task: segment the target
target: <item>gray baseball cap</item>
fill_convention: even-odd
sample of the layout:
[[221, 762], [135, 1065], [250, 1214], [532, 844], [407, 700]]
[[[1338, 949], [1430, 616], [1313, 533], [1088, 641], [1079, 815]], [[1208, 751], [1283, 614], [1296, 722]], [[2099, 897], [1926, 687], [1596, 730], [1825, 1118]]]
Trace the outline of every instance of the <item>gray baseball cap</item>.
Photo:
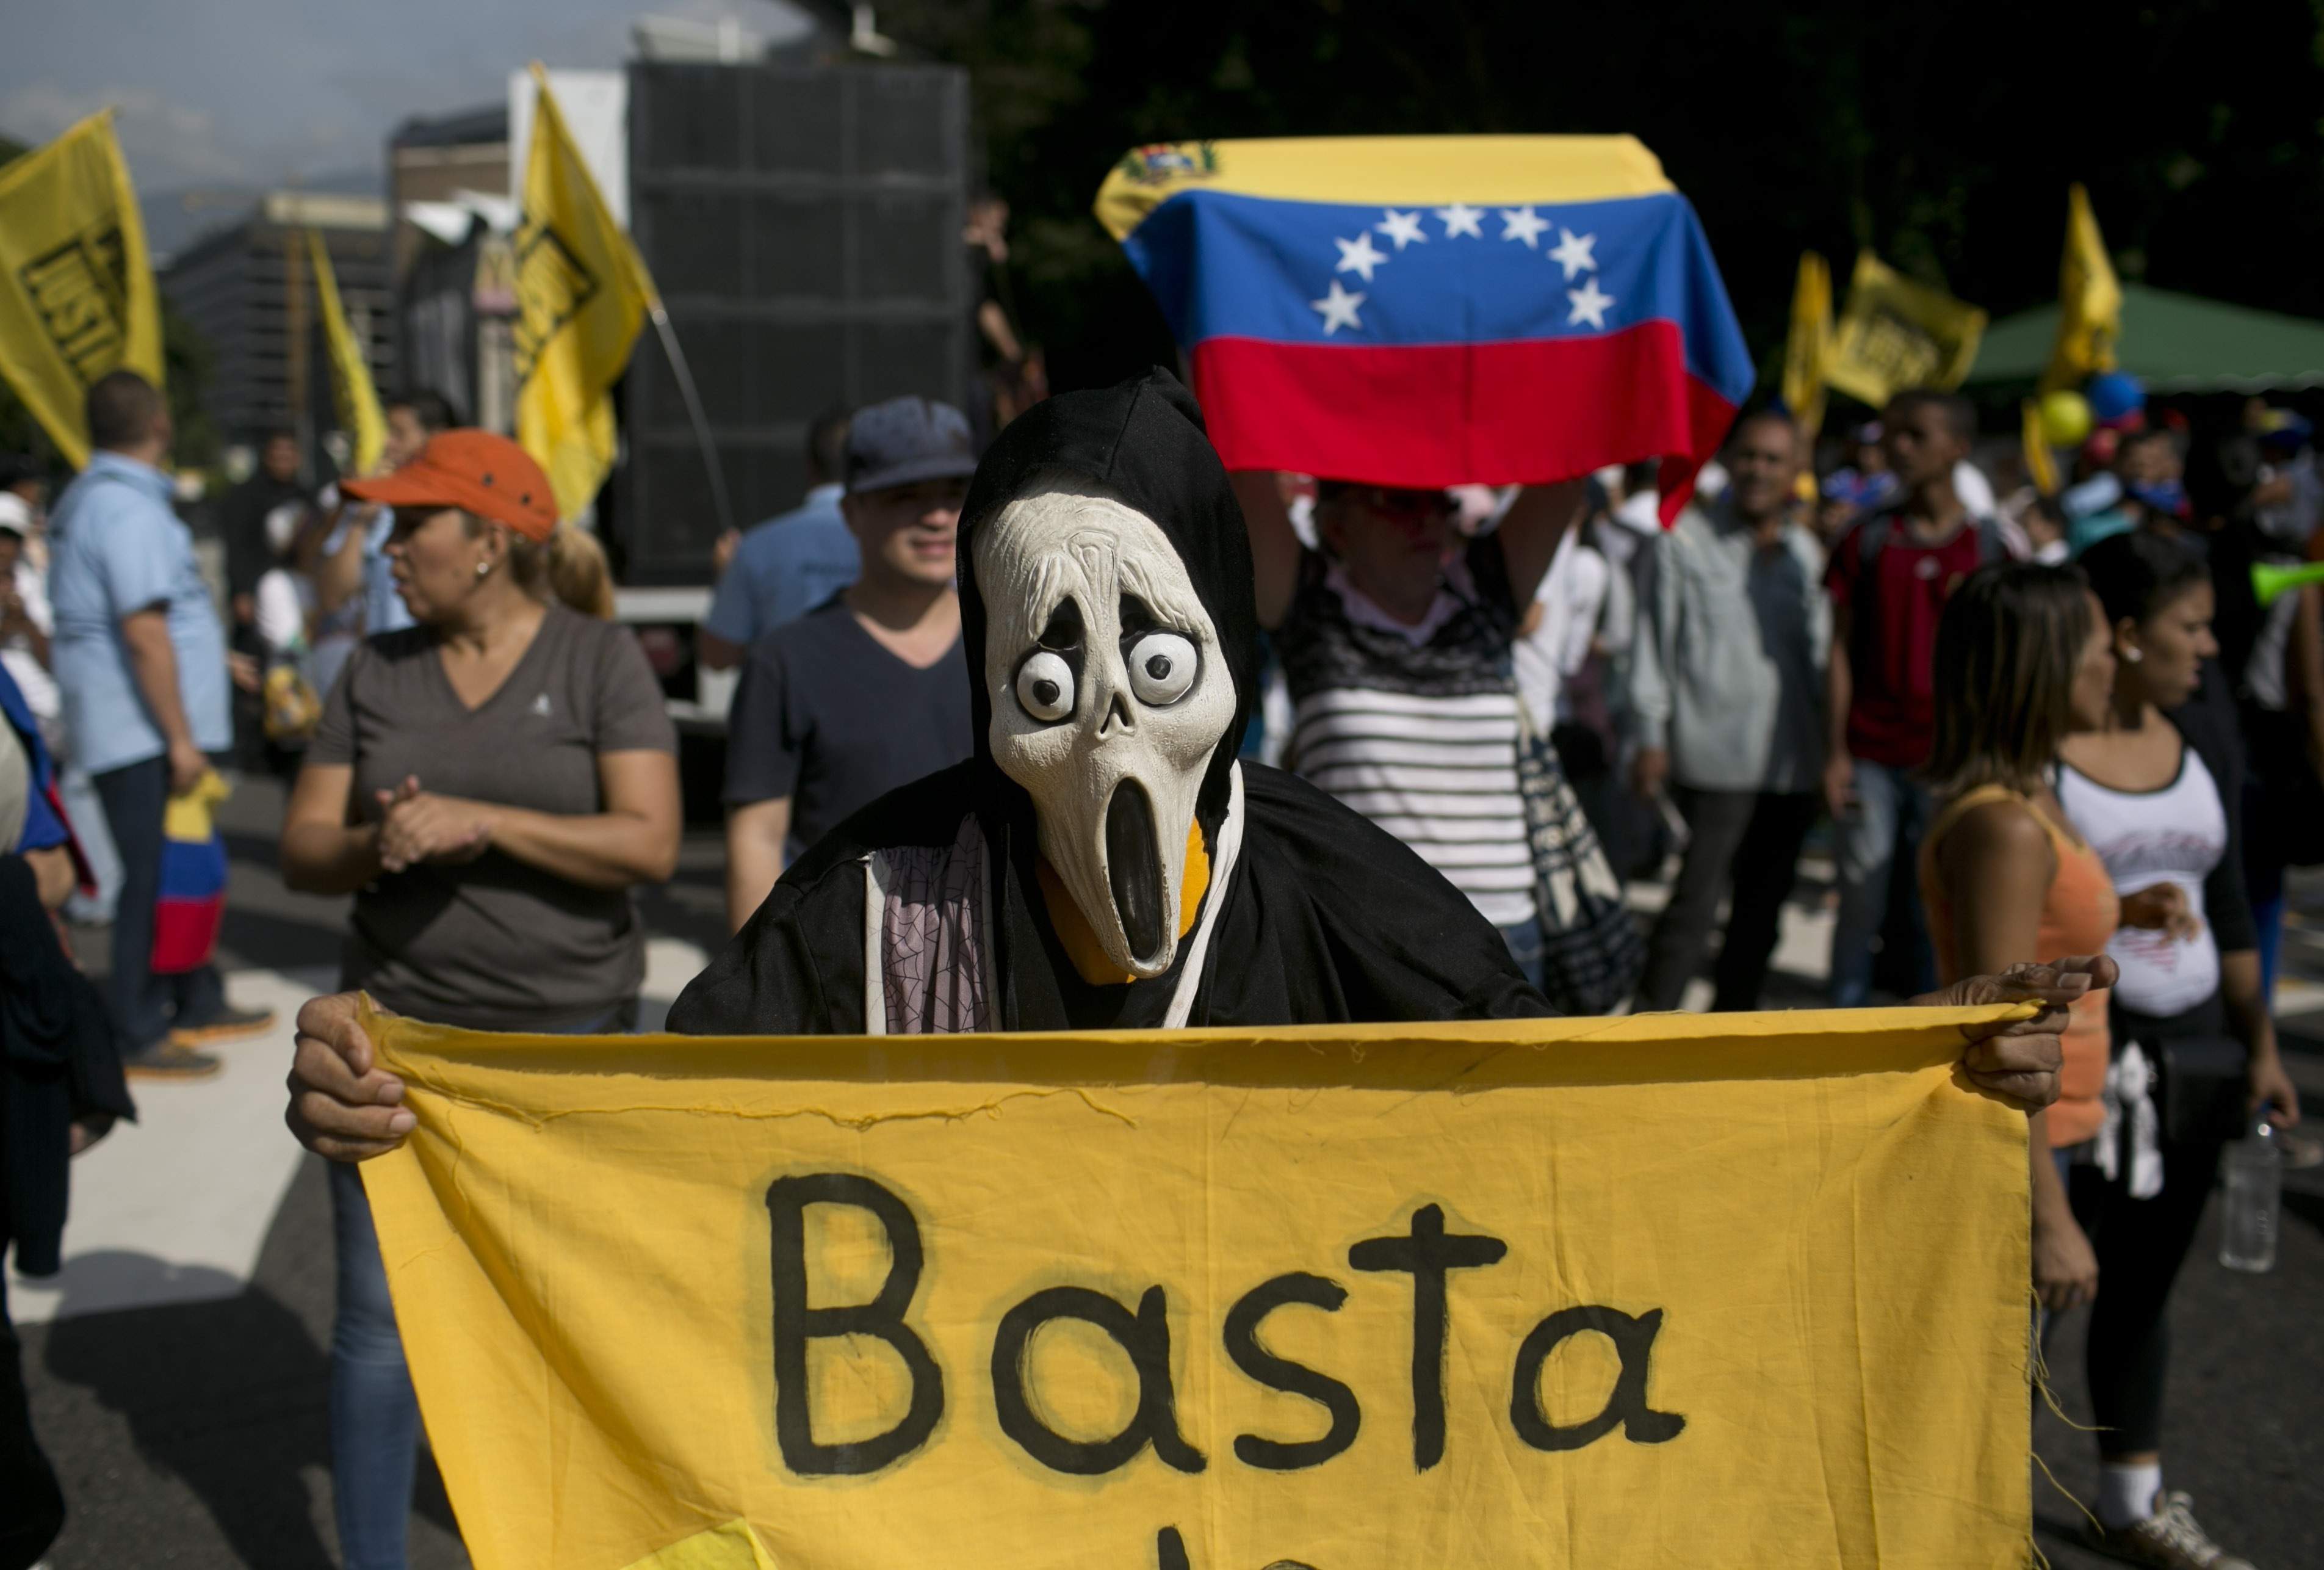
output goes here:
[[851, 418], [846, 442], [846, 488], [852, 494], [908, 485], [928, 479], [963, 477], [973, 475], [978, 464], [973, 434], [966, 418], [956, 407], [908, 395], [861, 409]]

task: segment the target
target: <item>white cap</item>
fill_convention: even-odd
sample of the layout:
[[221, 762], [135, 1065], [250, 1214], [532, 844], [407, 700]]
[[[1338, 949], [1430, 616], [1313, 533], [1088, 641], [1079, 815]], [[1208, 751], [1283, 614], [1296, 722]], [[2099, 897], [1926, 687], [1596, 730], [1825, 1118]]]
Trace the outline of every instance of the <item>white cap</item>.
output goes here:
[[12, 491], [0, 490], [0, 529], [9, 530], [28, 538], [33, 533], [32, 515], [29, 505], [24, 499]]

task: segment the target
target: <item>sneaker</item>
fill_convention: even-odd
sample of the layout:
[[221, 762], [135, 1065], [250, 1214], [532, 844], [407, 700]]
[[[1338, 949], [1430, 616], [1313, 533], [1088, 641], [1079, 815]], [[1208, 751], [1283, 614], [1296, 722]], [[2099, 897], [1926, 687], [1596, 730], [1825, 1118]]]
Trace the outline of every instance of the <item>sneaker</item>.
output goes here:
[[2249, 1561], [2225, 1552], [2211, 1541], [2192, 1515], [2190, 1495], [2175, 1490], [2161, 1495], [2155, 1515], [2125, 1528], [2089, 1528], [2085, 1534], [2092, 1547], [2130, 1563], [2166, 1570], [2255, 1570]]
[[191, 1080], [210, 1077], [223, 1067], [217, 1057], [196, 1051], [176, 1040], [167, 1040], [124, 1058], [123, 1067], [127, 1078]]
[[209, 1046], [264, 1033], [272, 1029], [277, 1017], [272, 1009], [243, 1010], [228, 1007], [199, 1025], [173, 1028], [170, 1033], [170, 1041], [187, 1048]]

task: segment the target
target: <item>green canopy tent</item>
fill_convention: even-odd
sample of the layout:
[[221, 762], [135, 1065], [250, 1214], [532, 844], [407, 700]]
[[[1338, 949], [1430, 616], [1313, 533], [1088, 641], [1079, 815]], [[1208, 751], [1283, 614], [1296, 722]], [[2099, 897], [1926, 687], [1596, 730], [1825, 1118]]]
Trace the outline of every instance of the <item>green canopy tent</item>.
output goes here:
[[[2324, 322], [2253, 309], [2135, 284], [2125, 284], [2117, 354], [2120, 368], [2136, 376], [2151, 392], [2263, 392], [2270, 390], [2324, 386]], [[1984, 337], [1968, 383], [2034, 383], [2049, 363], [2060, 310], [2052, 304], [2014, 315], [1990, 326]]]

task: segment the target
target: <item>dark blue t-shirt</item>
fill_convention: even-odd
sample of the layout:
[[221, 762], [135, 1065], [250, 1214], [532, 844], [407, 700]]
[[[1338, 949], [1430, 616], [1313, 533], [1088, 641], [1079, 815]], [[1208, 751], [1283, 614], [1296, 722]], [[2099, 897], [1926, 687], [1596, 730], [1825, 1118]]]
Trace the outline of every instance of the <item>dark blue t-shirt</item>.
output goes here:
[[764, 635], [751, 647], [730, 711], [725, 801], [732, 807], [790, 797], [792, 843], [803, 849], [859, 808], [894, 789], [967, 759], [972, 752], [967, 666], [959, 639], [932, 667], [917, 670], [876, 641], [836, 598]]

